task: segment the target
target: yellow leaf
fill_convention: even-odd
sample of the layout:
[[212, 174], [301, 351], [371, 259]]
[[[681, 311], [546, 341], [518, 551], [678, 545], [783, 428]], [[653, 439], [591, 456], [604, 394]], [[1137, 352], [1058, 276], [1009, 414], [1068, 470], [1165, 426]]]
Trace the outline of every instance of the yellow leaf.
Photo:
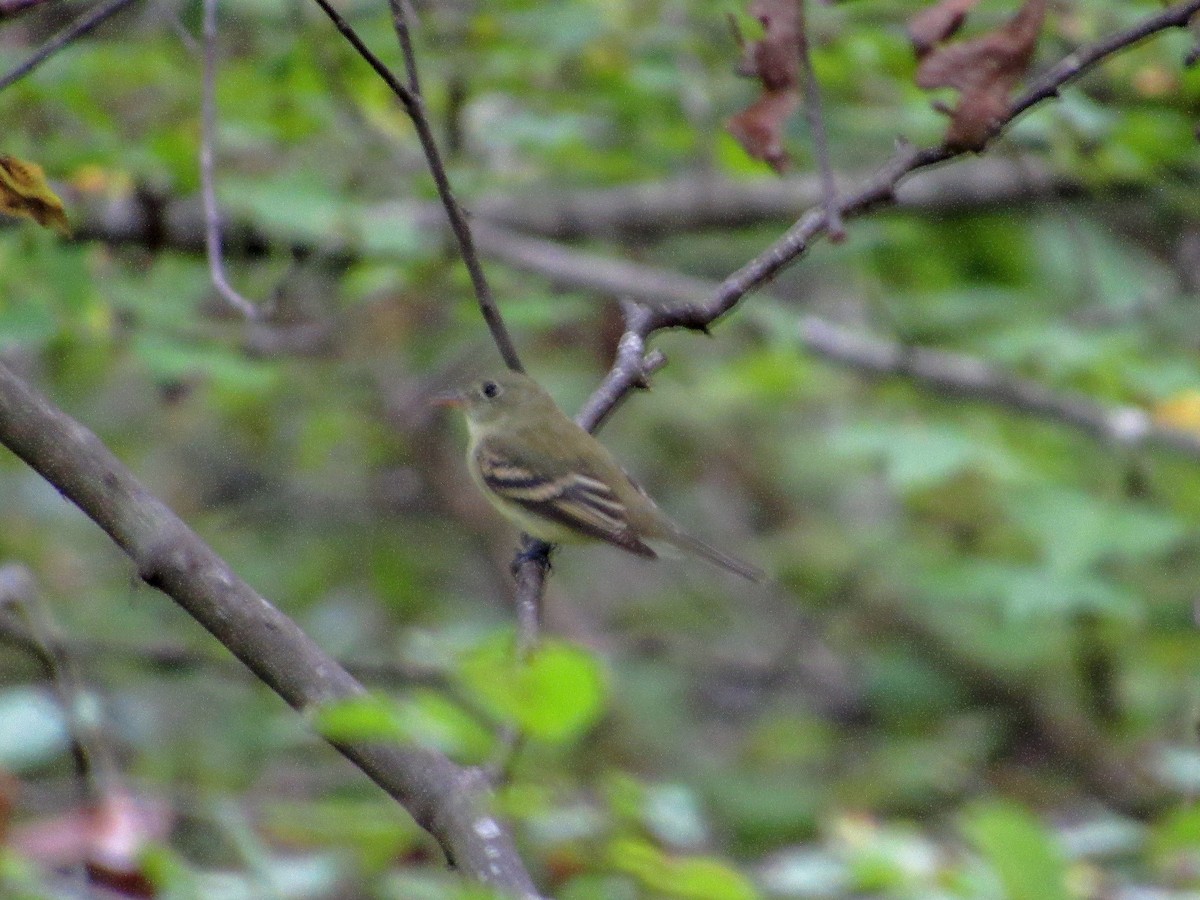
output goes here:
[[0, 155], [0, 213], [32, 219], [44, 227], [52, 227], [65, 236], [71, 233], [62, 200], [50, 189], [41, 166], [12, 156]]
[[1191, 389], [1179, 392], [1155, 404], [1152, 411], [1155, 420], [1161, 424], [1187, 431], [1200, 433], [1200, 390]]

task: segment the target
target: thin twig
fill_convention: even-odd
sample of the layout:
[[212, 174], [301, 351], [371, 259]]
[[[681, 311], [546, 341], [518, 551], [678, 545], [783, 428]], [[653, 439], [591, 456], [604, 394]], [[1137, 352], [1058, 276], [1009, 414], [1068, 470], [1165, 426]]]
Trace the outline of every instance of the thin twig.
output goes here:
[[811, 58], [808, 36], [808, 19], [806, 13], [805, 0], [796, 0], [800, 25], [797, 41], [802, 79], [802, 90], [804, 111], [821, 177], [824, 205], [828, 222], [828, 235], [831, 241], [839, 242], [845, 239], [845, 231], [838, 207], [837, 189], [829, 152], [824, 120], [820, 87], [816, 77]]
[[[903, 344], [850, 329], [818, 316], [806, 314], [798, 322], [797, 335], [803, 350], [872, 377], [894, 376], [936, 393], [978, 401], [1071, 427], [1105, 443], [1127, 449], [1157, 449], [1200, 461], [1200, 435], [1156, 422], [1148, 411], [1136, 406], [1105, 405], [1081, 393], [1058, 390], [991, 365], [975, 357]], [[639, 335], [649, 332], [655, 315], [653, 303], [666, 300], [676, 308], [699, 304], [717, 290], [712, 282], [629, 262], [614, 260], [552, 242], [516, 235], [514, 248], [506, 248], [502, 230], [488, 227], [483, 247], [510, 265], [552, 279], [569, 288], [627, 296], [624, 306], [626, 326], [613, 366], [575, 418], [584, 427], [594, 431], [617, 405], [666, 361], [658, 350], [646, 351], [646, 341]]]
[[648, 352], [641, 332], [649, 314], [646, 307], [634, 299], [629, 299], [627, 291], [619, 291], [626, 296], [621, 305], [627, 329], [619, 342], [614, 362], [609, 372], [576, 416], [577, 423], [586, 430], [593, 432], [599, 429], [633, 388], [646, 387], [648, 377], [666, 364], [668, 358], [660, 351]]
[[[658, 305], [627, 331], [644, 342], [655, 331], [667, 328], [686, 328], [706, 331], [713, 323], [733, 309], [748, 293], [760, 287], [807, 252], [816, 238], [829, 233], [830, 216], [824, 209], [810, 209], [770, 247], [725, 279], [705, 301]], [[1056, 96], [1061, 88], [1107, 57], [1168, 28], [1185, 27], [1200, 8], [1200, 0], [1186, 0], [1094, 44], [1075, 51], [1035, 81], [1012, 105], [995, 127], [992, 137], [1000, 135], [1015, 119], [1040, 102]], [[895, 202], [895, 192], [902, 181], [915, 173], [964, 154], [941, 146], [917, 149], [902, 140], [893, 156], [857, 191], [843, 196], [836, 207], [842, 218], [861, 215], [877, 206]], [[602, 419], [607, 405], [618, 401], [619, 394], [596, 399], [596, 413]], [[638, 379], [626, 377], [623, 381], [631, 387]], [[620, 358], [614, 362], [614, 369], [620, 369], [624, 364]]]
[[0, 90], [3, 90], [33, 71], [51, 56], [92, 30], [125, 7], [131, 4], [135, 0], [111, 0], [83, 16], [48, 41], [29, 58], [0, 77]]
[[[516, 615], [516, 657], [521, 664], [528, 662], [539, 644], [542, 623], [545, 580], [550, 568], [551, 545], [523, 533], [520, 550], [514, 560], [512, 570], [516, 585], [514, 600]], [[517, 727], [509, 725], [502, 728], [497, 736], [497, 747], [485, 768], [489, 782], [494, 785], [502, 783], [508, 776], [511, 764], [524, 739], [522, 732]]]
[[[321, 8], [351, 45], [388, 86], [399, 100], [412, 121], [440, 198], [471, 280], [479, 307], [499, 352], [508, 368], [520, 372], [524, 371], [514, 343], [500, 314], [484, 272], [466, 219], [453, 193], [420, 93], [405, 85], [366, 45], [346, 20], [325, 0], [314, 0]], [[419, 87], [405, 9], [401, 3], [393, 6], [393, 15], [403, 26], [400, 38], [412, 87]]]
[[38, 593], [32, 574], [22, 565], [8, 564], [0, 568], [0, 616], [10, 633], [18, 634], [21, 647], [37, 660], [45, 678], [57, 696], [70, 746], [77, 792], [77, 805], [81, 810], [99, 805], [106, 792], [104, 781], [112, 782], [116, 768], [103, 750], [102, 737], [99, 729], [80, 715], [83, 693], [73, 662], [64, 650], [56, 628]]
[[393, 23], [400, 45], [405, 65], [409, 89], [413, 95], [418, 97], [422, 95], [415, 53], [412, 42], [411, 31], [409, 23], [410, 9], [405, 0], [389, 0]]
[[[451, 188], [446, 170], [429, 121], [422, 94], [410, 23], [410, 8], [406, 0], [388, 0], [405, 65], [411, 102], [405, 106], [417, 131], [444, 208], [459, 245], [461, 255], [471, 277], [480, 309], [507, 366], [519, 372], [524, 371], [514, 344], [496, 305], [476, 250], [474, 238]], [[522, 535], [522, 546], [514, 561], [514, 575], [516, 582], [515, 602], [517, 617], [517, 653], [520, 660], [527, 660], [538, 644], [541, 629], [544, 583], [550, 564], [551, 546], [528, 535]], [[502, 777], [523, 739], [518, 729], [508, 728], [500, 737], [500, 749], [488, 771], [493, 783]]]
[[222, 251], [220, 215], [216, 197], [215, 180], [216, 107], [215, 90], [217, 59], [217, 0], [204, 0], [203, 13], [203, 55], [201, 144], [199, 153], [202, 197], [205, 215], [205, 243], [211, 281], [218, 292], [232, 308], [250, 320], [261, 318], [257, 306], [232, 287], [226, 275]]

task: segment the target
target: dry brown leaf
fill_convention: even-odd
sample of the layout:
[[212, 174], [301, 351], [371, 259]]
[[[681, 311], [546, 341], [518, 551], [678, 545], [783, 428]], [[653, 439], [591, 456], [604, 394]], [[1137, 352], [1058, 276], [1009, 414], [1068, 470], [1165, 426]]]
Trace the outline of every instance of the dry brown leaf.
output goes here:
[[0, 213], [20, 217], [30, 218], [43, 227], [52, 227], [63, 235], [70, 235], [70, 228], [62, 201], [50, 188], [40, 165], [12, 156], [0, 155]]
[[962, 25], [966, 15], [980, 0], [942, 0], [913, 15], [908, 21], [907, 32], [919, 59], [939, 44], [947, 40], [955, 34]]
[[977, 150], [982, 148], [1008, 112], [1009, 93], [1025, 73], [1031, 60], [1047, 7], [1047, 0], [1027, 0], [1017, 14], [1003, 26], [981, 37], [938, 48], [925, 56], [917, 71], [917, 84], [923, 88], [951, 87], [960, 91], [959, 102], [951, 114], [951, 122], [945, 140], [946, 147], [956, 150]]
[[783, 143], [783, 125], [801, 102], [796, 90], [775, 91], [766, 91], [749, 107], [731, 118], [727, 124], [728, 130], [750, 155], [767, 163], [777, 172], [785, 171], [790, 160]]
[[764, 27], [763, 39], [749, 43], [747, 50], [748, 58], [745, 62], [743, 70], [761, 79], [765, 90], [780, 90], [797, 87], [799, 71], [799, 43], [801, 26], [800, 9], [797, 0], [753, 0], [749, 11]]
[[797, 92], [801, 30], [803, 25], [799, 3], [795, 0], [753, 0], [749, 11], [763, 26], [763, 38], [746, 44], [738, 72], [760, 80], [763, 92], [749, 107], [731, 118], [727, 124], [729, 130], [750, 156], [765, 161], [777, 171], [785, 169], [789, 161], [783, 142], [783, 131], [786, 121], [799, 105], [800, 99]]

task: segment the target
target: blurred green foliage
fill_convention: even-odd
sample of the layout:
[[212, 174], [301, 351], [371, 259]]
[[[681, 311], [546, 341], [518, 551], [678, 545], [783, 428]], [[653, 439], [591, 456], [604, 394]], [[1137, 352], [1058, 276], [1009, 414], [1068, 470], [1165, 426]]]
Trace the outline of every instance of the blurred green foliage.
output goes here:
[[[232, 240], [228, 264], [238, 290], [275, 310], [269, 325], [247, 325], [222, 306], [195, 247], [62, 239], [25, 224], [0, 229], [0, 355], [86, 424], [244, 576], [334, 654], [359, 665], [372, 694], [303, 722], [238, 669], [183, 613], [145, 586], [103, 535], [15, 458], [0, 456], [0, 561], [29, 565], [83, 675], [118, 782], [169, 806], [174, 824], [147, 847], [143, 864], [167, 897], [487, 897], [446, 871], [430, 838], [312, 734], [415, 742], [469, 764], [494, 763], [503, 728], [524, 733], [498, 798], [544, 891], [570, 900], [868, 896], [939, 898], [1181, 897], [1197, 891], [1200, 641], [1194, 626], [1200, 481], [1196, 458], [1112, 447], [1058, 424], [945, 397], [906, 380], [866, 380], [801, 352], [796, 319], [811, 311], [881, 336], [972, 356], [1052, 388], [1152, 410], [1185, 409], [1200, 380], [1196, 245], [1200, 73], [1182, 66], [1190, 35], [1161, 35], [1113, 58], [1019, 122], [986, 156], [1047, 167], [1076, 189], [995, 203], [878, 212], [850, 224], [846, 243], [819, 246], [705, 338], [686, 332], [655, 337], [671, 362], [605, 426], [604, 439], [671, 514], [713, 542], [769, 565], [777, 582], [762, 590], [669, 559], [651, 564], [602, 548], [558, 552], [546, 597], [546, 641], [524, 662], [515, 656], [508, 565], [515, 543], [467, 484], [458, 427], [427, 409], [428, 396], [466, 371], [497, 364], [462, 268], [437, 232], [403, 205], [435, 197], [411, 127], [397, 103], [311, 4], [230, 0], [221, 5], [219, 191], [227, 215], [270, 239], [248, 255]], [[722, 129], [756, 90], [737, 76], [727, 13], [752, 30], [745, 8], [688, 0], [498, 0], [489, 4], [419, 3], [418, 47], [427, 102], [465, 208], [503, 193], [530, 203], [668, 178], [716, 174], [747, 185], [767, 176]], [[175, 200], [198, 191], [199, 2], [126, 13], [0, 94], [0, 151], [36, 160], [64, 190], [71, 216], [138, 196]], [[813, 51], [836, 168], [850, 181], [888, 158], [898, 133], [921, 145], [938, 142], [946, 122], [917, 87], [903, 24], [918, 2], [810, 3]], [[0, 644], [0, 769], [21, 783], [0, 865], [4, 896], [61, 896], [62, 882], [21, 837], [74, 803], [65, 729], [34, 660]], [[572, 411], [609, 365], [619, 324], [613, 300], [489, 262], [488, 273], [528, 366]], [[594, 239], [583, 250], [718, 280], [763, 249], [788, 223]], [[1034, 67], [1155, 13], [1156, 0], [1073, 0], [1053, 5]], [[65, 21], [61, 3], [0, 23], [0, 70], [15, 64]], [[401, 65], [386, 4], [358, 2], [340, 7], [389, 65]], [[984, 0], [966, 24], [970, 36], [1002, 22], [1015, 4]], [[787, 135], [797, 170], [815, 169], [800, 116]], [[155, 661], [164, 644], [191, 655]]]

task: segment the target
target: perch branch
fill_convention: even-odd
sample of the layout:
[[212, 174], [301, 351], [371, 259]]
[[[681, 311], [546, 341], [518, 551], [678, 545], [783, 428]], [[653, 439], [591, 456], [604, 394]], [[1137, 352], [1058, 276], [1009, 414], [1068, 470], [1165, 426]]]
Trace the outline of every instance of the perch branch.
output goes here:
[[[292, 621], [246, 584], [199, 536], [145, 488], [93, 433], [58, 409], [0, 363], [0, 441], [94, 520], [135, 563], [140, 578], [170, 596], [292, 707], [307, 714], [323, 705], [363, 695], [364, 688]], [[526, 899], [538, 896], [506, 829], [491, 812], [486, 784], [478, 770], [459, 767], [440, 753], [416, 746], [377, 742], [331, 741], [332, 745], [407, 809], [416, 821], [437, 839], [450, 862], [482, 882]]]
[[[667, 328], [684, 328], [704, 331], [734, 308], [747, 294], [769, 282], [776, 274], [805, 255], [819, 236], [828, 235], [832, 224], [828, 211], [818, 207], [809, 210], [772, 245], [728, 277], [705, 299], [680, 301], [645, 308], [643, 313], [630, 322], [626, 333], [630, 340], [646, 341], [655, 331]], [[997, 124], [991, 137], [999, 135], [1018, 117], [1041, 102], [1057, 95], [1061, 88], [1104, 59], [1159, 32], [1187, 25], [1200, 8], [1200, 0], [1188, 0], [1171, 6], [1132, 27], [1072, 53], [1050, 69], [1010, 105], [1008, 112]], [[964, 154], [941, 146], [918, 149], [902, 141], [893, 156], [858, 190], [843, 196], [836, 209], [843, 219], [858, 216], [882, 204], [894, 203], [899, 183], [915, 173]], [[603, 400], [588, 401], [600, 420], [606, 413], [605, 404], [615, 403], [621, 395], [614, 394]], [[639, 372], [625, 373], [624, 380], [631, 386], [641, 381]], [[630, 363], [619, 358], [613, 363], [616, 370]]]
[[[800, 345], [810, 353], [872, 377], [899, 377], [939, 394], [986, 403], [1075, 429], [1106, 444], [1133, 450], [1163, 450], [1200, 461], [1200, 435], [1156, 422], [1147, 410], [1131, 405], [1105, 405], [1081, 393], [1056, 390], [1032, 379], [1019, 377], [974, 357], [913, 346], [865, 334], [814, 315], [801, 316], [796, 330]], [[711, 282], [638, 264], [609, 259], [552, 242], [515, 235], [490, 227], [479, 230], [483, 250], [513, 266], [548, 278], [561, 286], [625, 297], [626, 329], [613, 367], [576, 418], [585, 427], [596, 427], [641, 379], [666, 362], [656, 350], [645, 354], [645, 340], [639, 337], [655, 314], [652, 303], [665, 302], [677, 307], [701, 302], [717, 290]]]

